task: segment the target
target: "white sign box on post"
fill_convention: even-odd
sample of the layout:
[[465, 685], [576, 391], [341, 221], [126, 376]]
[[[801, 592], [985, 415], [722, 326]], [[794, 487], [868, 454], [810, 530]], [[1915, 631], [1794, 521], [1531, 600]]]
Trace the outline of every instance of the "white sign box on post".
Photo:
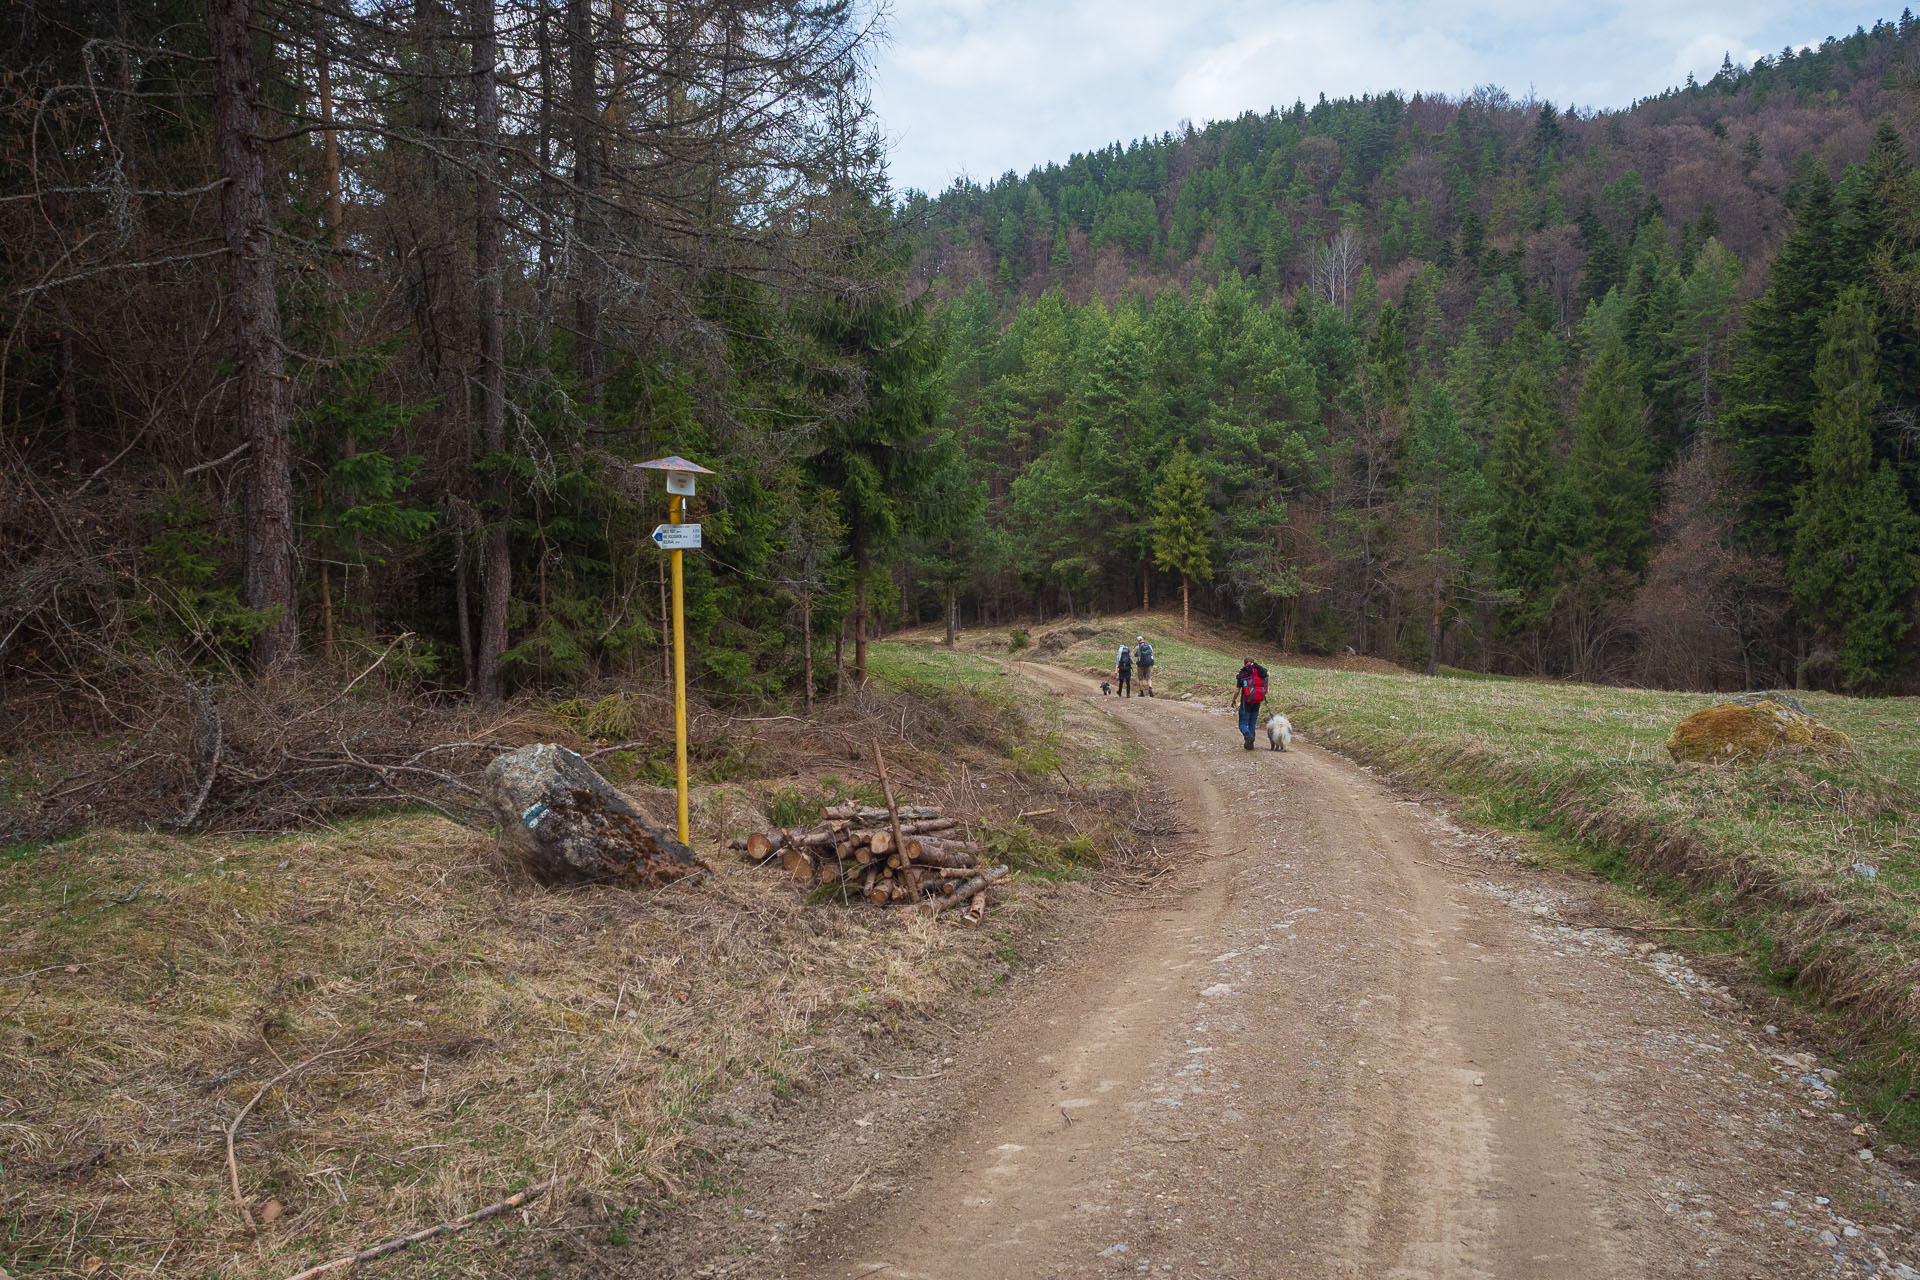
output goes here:
[[702, 526], [696, 523], [658, 524], [652, 532], [652, 539], [661, 550], [672, 550], [699, 549], [702, 545], [701, 536]]

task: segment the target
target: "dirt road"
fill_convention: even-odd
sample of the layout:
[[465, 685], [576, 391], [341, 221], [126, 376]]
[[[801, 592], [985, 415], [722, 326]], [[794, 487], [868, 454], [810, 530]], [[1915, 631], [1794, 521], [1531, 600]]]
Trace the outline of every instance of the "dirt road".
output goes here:
[[[1887, 1160], [1862, 1161], [1853, 1118], [1837, 1116], [1817, 1074], [1676, 957], [1639, 948], [1628, 936], [1559, 922], [1579, 905], [1580, 881], [1500, 865], [1436, 809], [1404, 800], [1347, 761], [1304, 745], [1286, 754], [1242, 750], [1227, 713], [1165, 700], [1104, 700], [1119, 725], [1140, 735], [1184, 809], [1200, 859], [1177, 890], [1120, 918], [1104, 939], [1050, 978], [983, 1054], [958, 1120], [907, 1158], [897, 1193], [851, 1230], [810, 1230], [779, 1270], [820, 1280], [1161, 1275], [1188, 1277], [1536, 1277], [1902, 1275], [1920, 1256], [1906, 1227], [1914, 1185]], [[1092, 682], [1050, 668], [1028, 668], [1061, 692], [1100, 698]], [[951, 1095], [951, 1077], [920, 1086]]]

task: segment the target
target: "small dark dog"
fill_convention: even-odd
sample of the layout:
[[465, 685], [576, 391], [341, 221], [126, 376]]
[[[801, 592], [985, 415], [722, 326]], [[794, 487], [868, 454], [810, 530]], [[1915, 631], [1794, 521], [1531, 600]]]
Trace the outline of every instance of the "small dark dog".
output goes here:
[[1103, 695], [1109, 695], [1111, 691], [1111, 686], [1109, 681], [1102, 680], [1100, 685]]

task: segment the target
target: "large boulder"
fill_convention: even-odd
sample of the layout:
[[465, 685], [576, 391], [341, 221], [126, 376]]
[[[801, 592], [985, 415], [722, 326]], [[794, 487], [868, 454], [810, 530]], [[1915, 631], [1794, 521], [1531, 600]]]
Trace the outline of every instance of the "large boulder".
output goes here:
[[707, 869], [691, 848], [645, 822], [629, 802], [576, 752], [555, 744], [535, 744], [497, 757], [485, 770], [484, 794], [500, 823], [504, 840], [527, 857], [537, 874], [548, 880], [566, 882], [618, 882], [657, 886]]
[[1853, 748], [1848, 736], [1813, 719], [1795, 698], [1783, 693], [1766, 692], [1743, 695], [1728, 703], [1706, 708], [1679, 722], [1666, 744], [1673, 761], [1703, 763], [1752, 762], [1783, 754], [1813, 754], [1837, 761], [1850, 758]]

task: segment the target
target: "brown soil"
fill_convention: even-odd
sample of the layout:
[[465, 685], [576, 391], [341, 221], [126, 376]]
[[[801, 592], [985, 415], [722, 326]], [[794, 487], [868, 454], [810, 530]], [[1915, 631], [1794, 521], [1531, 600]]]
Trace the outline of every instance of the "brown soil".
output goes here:
[[1498, 842], [1461, 830], [1439, 808], [1400, 797], [1350, 762], [1311, 748], [1245, 753], [1225, 712], [1169, 701], [1102, 701], [1093, 680], [1030, 667], [1058, 691], [1089, 698], [1144, 741], [1194, 834], [1187, 874], [1146, 900], [1062, 894], [1057, 935], [977, 1034], [950, 1027], [885, 1070], [831, 1087], [797, 1111], [740, 1098], [721, 1157], [746, 1179], [724, 1205], [656, 1235], [620, 1274], [840, 1278], [1108, 1276], [1253, 1277], [1516, 1277], [1913, 1275], [1915, 1188], [1891, 1150], [1872, 1158], [1872, 1127], [1838, 1112], [1812, 1058], [1795, 1053], [1681, 959], [1610, 930], [1573, 924], [1591, 908], [1593, 881], [1519, 867]]

